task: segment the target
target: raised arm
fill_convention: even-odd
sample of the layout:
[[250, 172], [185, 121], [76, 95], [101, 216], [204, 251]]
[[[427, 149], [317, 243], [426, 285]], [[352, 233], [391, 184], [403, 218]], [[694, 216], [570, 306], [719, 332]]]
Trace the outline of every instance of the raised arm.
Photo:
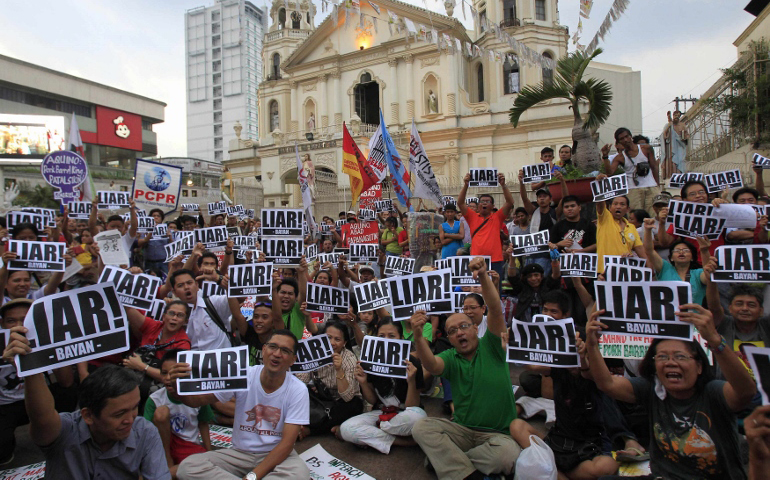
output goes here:
[[434, 355], [427, 340], [423, 337], [423, 328], [428, 319], [425, 311], [418, 310], [414, 312], [409, 321], [411, 325], [413, 334], [413, 342], [416, 348], [416, 354], [422, 363], [423, 367], [430, 373], [435, 376], [441, 375], [444, 370], [444, 360]]
[[96, 230], [97, 223], [98, 207], [98, 196], [95, 196], [92, 200], [92, 206], [91, 211], [89, 217], [89, 221], [88, 226], [89, 230], [94, 238], [98, 233]]
[[663, 207], [658, 213], [657, 221], [658, 223], [658, 232], [657, 236], [658, 242], [659, 247], [663, 248], [667, 248], [673, 243], [674, 239], [673, 235], [669, 235], [666, 229], [666, 221], [668, 214], [668, 207]]
[[586, 327], [586, 346], [591, 376], [592, 376], [598, 388], [612, 398], [628, 403], [636, 403], [636, 399], [631, 382], [625, 378], [612, 375], [607, 367], [598, 345], [598, 339], [602, 329], [607, 328], [606, 325], [599, 322], [598, 317], [606, 311], [599, 310], [592, 313]]
[[137, 234], [138, 226], [138, 220], [136, 212], [136, 206], [134, 200], [130, 198], [129, 202], [130, 216], [129, 230], [128, 232], [130, 237], [136, 238]]
[[643, 243], [646, 255], [652, 266], [655, 272], [660, 272], [663, 266], [663, 260], [657, 252], [655, 251], [652, 231], [655, 225], [655, 219], [650, 218], [646, 218], [643, 225], [644, 231]]
[[760, 196], [765, 196], [766, 194], [763, 175], [763, 167], [753, 167], [753, 170], [756, 177], [755, 188], [758, 192]]
[[711, 275], [715, 272], [718, 267], [718, 262], [716, 257], [711, 257], [708, 262], [704, 264], [703, 268], [704, 274], [703, 278], [706, 289], [706, 300], [708, 307], [712, 314], [714, 326], [718, 328], [724, 320], [725, 314], [724, 309], [721, 303], [717, 285], [711, 279]]
[[482, 290], [482, 296], [488, 309], [487, 317], [489, 330], [498, 337], [507, 329], [503, 317], [502, 307], [498, 291], [486, 269], [486, 263], [482, 257], [474, 257], [469, 263], [469, 268], [475, 278], [477, 278], [481, 284]]
[[565, 179], [561, 170], [556, 170], [553, 176], [560, 180], [560, 184], [561, 194], [562, 196], [556, 207], [556, 212], [557, 218], [561, 218], [563, 211], [563, 202], [565, 197], [569, 196], [569, 190]]
[[639, 148], [641, 148], [648, 160], [654, 178], [657, 185], [661, 184], [660, 183], [659, 174], [659, 165], [652, 147], [646, 144], [644, 145], [639, 145]]
[[466, 173], [463, 179], [463, 186], [458, 197], [457, 204], [457, 208], [459, 209], [463, 216], [465, 216], [468, 209], [466, 204], [466, 200], [467, 192], [470, 180], [470, 173]]
[[534, 212], [536, 207], [530, 200], [527, 196], [527, 189], [525, 184], [523, 183], [524, 173], [523, 169], [518, 172], [519, 186], [519, 191], [523, 206], [530, 216]]
[[504, 217], [508, 216], [514, 205], [514, 200], [512, 195], [506, 183], [506, 180], [504, 174], [498, 172], [498, 182], [503, 190], [503, 194], [505, 201], [504, 205], [501, 208]]
[[236, 326], [241, 337], [245, 337], [248, 330], [248, 326], [247, 319], [243, 315], [241, 311], [241, 299], [236, 297], [228, 297], [228, 303], [232, 316], [231, 325]]
[[273, 327], [277, 330], [286, 328], [283, 318], [283, 313], [281, 308], [279, 291], [281, 283], [280, 274], [276, 269], [273, 269], [272, 278], [272, 295], [271, 302], [273, 322]]
[[224, 256], [220, 266], [220, 272], [226, 273], [229, 272], [229, 266], [234, 264], [234, 252], [233, 254], [234, 243], [232, 239], [228, 237], [227, 243], [225, 249]]
[[[213, 404], [219, 401], [214, 394], [203, 394], [201, 395], [183, 395], [177, 396], [180, 402], [190, 407], [195, 408]], [[191, 368], [189, 364], [185, 363], [176, 363], [169, 371], [169, 375], [172, 381], [175, 381], [180, 378], [186, 378], [190, 376]]]
[[307, 268], [308, 268], [306, 259], [304, 255], [302, 255], [300, 261], [298, 269], [298, 282], [299, 294], [297, 300], [301, 305], [304, 301], [305, 303], [308, 282], [307, 279]]
[[[606, 205], [605, 201], [600, 200], [595, 202], [597, 217], [601, 215], [604, 211], [606, 207]], [[602, 173], [598, 175], [597, 174], [596, 179], [597, 181], [606, 178], [607, 176], [608, 175]]]
[[141, 338], [141, 328], [144, 324], [146, 316], [134, 308], [130, 307], [125, 307], [125, 311], [127, 315], [130, 329], [132, 336], [137, 339]]

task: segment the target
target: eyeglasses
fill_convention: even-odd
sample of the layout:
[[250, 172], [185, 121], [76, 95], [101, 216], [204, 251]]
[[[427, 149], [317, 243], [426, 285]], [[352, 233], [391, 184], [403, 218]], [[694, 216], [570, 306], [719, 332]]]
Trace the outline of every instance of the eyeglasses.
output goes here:
[[451, 337], [457, 334], [459, 330], [466, 331], [471, 327], [471, 323], [463, 323], [458, 326], [459, 327], [454, 327], [450, 329], [447, 331], [447, 335]]
[[258, 302], [254, 304], [254, 308], [260, 307], [263, 306], [271, 308], [272, 307], [272, 303], [268, 302]]
[[687, 198], [691, 198], [696, 196], [707, 195], [707, 193], [706, 191], [701, 189], [702, 190], [695, 191], [691, 191], [686, 194]]
[[285, 347], [281, 347], [278, 345], [274, 343], [266, 343], [265, 345], [268, 349], [269, 352], [274, 353], [279, 350], [283, 356], [289, 357], [290, 356], [294, 356], [294, 351], [290, 349]]
[[465, 311], [474, 310], [482, 308], [480, 305], [463, 305], [462, 309]]
[[676, 249], [672, 250], [672, 253], [676, 254], [687, 253], [691, 253], [689, 248], [681, 248], [680, 249]]
[[694, 359], [695, 357], [691, 355], [687, 355], [683, 353], [675, 353], [672, 357], [667, 354], [658, 354], [653, 357], [657, 363], [663, 363], [667, 362], [672, 358], [677, 363], [683, 363], [690, 359]]
[[178, 318], [183, 319], [187, 316], [185, 312], [179, 312], [167, 311], [166, 314], [173, 318], [175, 317]]

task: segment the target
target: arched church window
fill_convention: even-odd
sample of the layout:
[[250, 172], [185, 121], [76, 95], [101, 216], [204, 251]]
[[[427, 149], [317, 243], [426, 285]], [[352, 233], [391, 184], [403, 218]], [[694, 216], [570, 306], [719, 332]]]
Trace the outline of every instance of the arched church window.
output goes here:
[[302, 17], [300, 13], [295, 11], [291, 13], [292, 25], [292, 29], [298, 29], [300, 28], [300, 24]]
[[520, 76], [518, 63], [514, 60], [512, 64], [508, 59], [503, 65], [504, 94], [510, 94], [519, 93], [520, 89]]
[[274, 81], [280, 78], [280, 56], [278, 53], [274, 53], [273, 57], [272, 58], [272, 72], [271, 77]]
[[477, 92], [478, 102], [484, 102], [484, 78], [483, 67], [480, 63], [477, 68]]
[[276, 100], [272, 100], [269, 105], [270, 125], [270, 131], [272, 132], [279, 128], [280, 128], [280, 120], [278, 103]]
[[[553, 84], [553, 70], [544, 66], [542, 70], [543, 81], [544, 85], [549, 86]], [[551, 54], [546, 52], [541, 55], [545, 58], [551, 59], [553, 58]]]
[[286, 11], [284, 8], [280, 8], [278, 13], [278, 17], [279, 29], [281, 29], [285, 28], [286, 16]]

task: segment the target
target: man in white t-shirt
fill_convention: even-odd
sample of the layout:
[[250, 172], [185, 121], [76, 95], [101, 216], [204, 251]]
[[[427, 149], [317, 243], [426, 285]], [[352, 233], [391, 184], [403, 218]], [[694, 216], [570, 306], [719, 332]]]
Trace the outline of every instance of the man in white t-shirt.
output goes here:
[[614, 175], [619, 166], [623, 166], [628, 181], [630, 209], [645, 209], [651, 216], [653, 212], [653, 199], [660, 191], [658, 187], [659, 183], [658, 165], [653, 148], [645, 142], [638, 144], [634, 142], [631, 131], [624, 127], [619, 127], [614, 134], [616, 142], [624, 149], [610, 161], [609, 155], [610, 145], [606, 145], [601, 149], [602, 157], [607, 175], [610, 176]]
[[[309, 399], [307, 387], [288, 371], [296, 359], [297, 339], [289, 330], [276, 330], [263, 346], [263, 365], [248, 367], [249, 387], [247, 391], [235, 392], [235, 412], [232, 441], [233, 448], [192, 455], [183, 461], [176, 472], [179, 480], [219, 480], [306, 479], [310, 477], [309, 469], [293, 448], [302, 425], [309, 425]], [[187, 406], [198, 407], [218, 402], [225, 402], [234, 396], [232, 392], [179, 397]], [[169, 371], [171, 379], [189, 377], [190, 368], [189, 364], [179, 363]]]

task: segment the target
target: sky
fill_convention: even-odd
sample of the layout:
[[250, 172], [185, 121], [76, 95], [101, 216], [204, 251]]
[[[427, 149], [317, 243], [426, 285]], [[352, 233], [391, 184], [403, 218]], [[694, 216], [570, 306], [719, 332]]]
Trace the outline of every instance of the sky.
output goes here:
[[[167, 103], [165, 122], [154, 127], [158, 135], [159, 156], [186, 156], [186, 117], [184, 35], [184, 12], [193, 8], [212, 5], [215, 0], [130, 0], [126, 2], [111, 2], [100, 0], [48, 0], [42, 13], [42, 3], [26, 0], [3, 0], [0, 12], [0, 54], [9, 56], [162, 101]], [[642, 88], [643, 134], [657, 137], [666, 121], [666, 111], [675, 109], [672, 100], [677, 96], [700, 96], [720, 77], [720, 69], [730, 66], [737, 58], [737, 51], [732, 43], [755, 17], [742, 10], [749, 0], [630, 0], [630, 6], [599, 45], [605, 51], [596, 60], [628, 66], [641, 72]], [[595, 0], [590, 20], [583, 21], [582, 44], [588, 44], [612, 5], [612, 0]], [[574, 32], [578, 22], [579, 0], [561, 0], [559, 4], [560, 23]], [[443, 0], [406, 0], [410, 3], [444, 13]], [[316, 26], [328, 13], [321, 13], [320, 0], [314, 0], [317, 5]], [[463, 21], [459, 0], [453, 15]], [[252, 0], [256, 6], [266, 6], [266, 0]], [[464, 25], [472, 27], [469, 13]]]

